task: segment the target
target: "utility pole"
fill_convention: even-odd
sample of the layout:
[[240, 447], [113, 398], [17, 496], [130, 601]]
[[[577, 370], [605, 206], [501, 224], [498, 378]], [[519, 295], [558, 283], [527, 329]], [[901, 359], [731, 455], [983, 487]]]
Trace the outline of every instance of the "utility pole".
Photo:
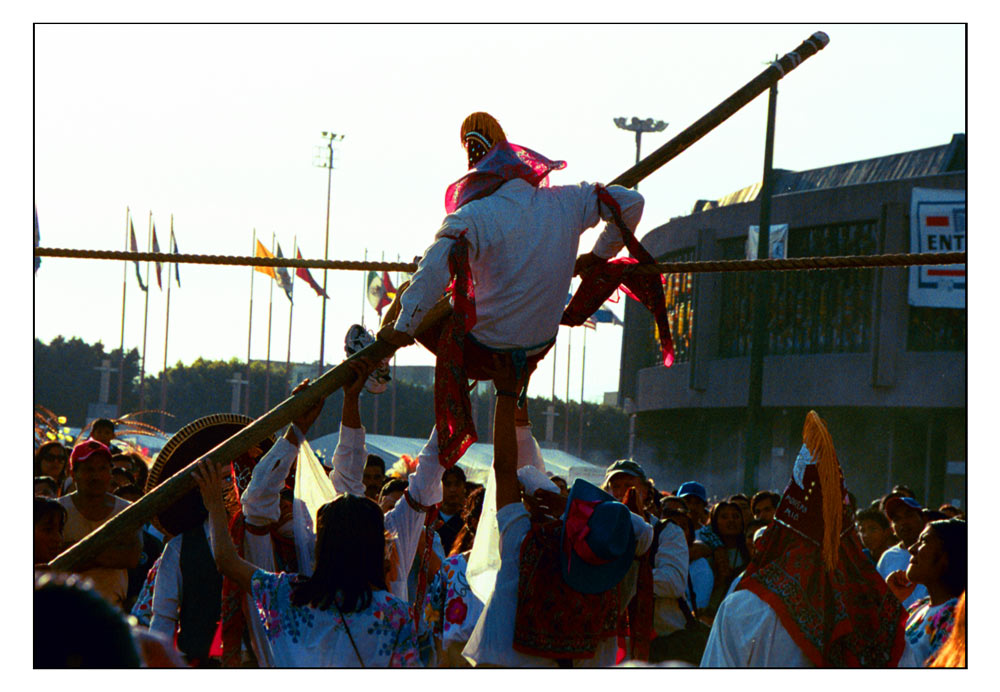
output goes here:
[[[633, 116], [630, 122], [626, 122], [626, 118], [622, 117], [614, 118], [614, 123], [618, 128], [634, 132], [636, 145], [636, 164], [640, 163], [641, 137], [643, 133], [650, 133], [664, 131], [668, 125], [667, 122], [655, 120], [651, 118], [643, 120]], [[632, 188], [637, 189], [638, 183]]]
[[[329, 253], [329, 230], [332, 177], [332, 171], [334, 167], [334, 142], [343, 140], [344, 135], [323, 131], [322, 135], [327, 141], [326, 145], [328, 152], [326, 160], [319, 163], [313, 163], [318, 167], [328, 169], [328, 185], [324, 255], [324, 261], [328, 261]], [[320, 350], [317, 377], [323, 375], [324, 360], [326, 300], [322, 300]], [[326, 295], [327, 283], [327, 269], [323, 268], [323, 291]]]
[[[750, 356], [747, 416], [747, 430], [744, 465], [744, 492], [749, 494], [756, 493], [762, 433], [762, 396], [764, 348], [766, 343], [767, 313], [766, 301], [769, 291], [769, 278], [766, 272], [756, 272], [753, 278], [753, 321]], [[762, 188], [759, 196], [760, 206], [757, 259], [769, 258], [770, 242], [771, 199], [773, 188], [773, 171], [772, 167], [777, 91], [777, 85], [772, 83], [769, 92]]]

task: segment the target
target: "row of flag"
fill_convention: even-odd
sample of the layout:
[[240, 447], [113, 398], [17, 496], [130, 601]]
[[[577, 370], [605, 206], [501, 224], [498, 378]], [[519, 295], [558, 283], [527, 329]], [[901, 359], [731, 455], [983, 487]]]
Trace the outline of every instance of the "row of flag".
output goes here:
[[[136, 238], [131, 218], [129, 220], [130, 242], [130, 250], [133, 252], [138, 252]], [[138, 260], [135, 260], [136, 277], [140, 288], [145, 293], [148, 287], [144, 283], [142, 279]], [[152, 225], [152, 252], [156, 254], [160, 252], [155, 226], [155, 222]], [[157, 261], [155, 262], [156, 276], [158, 286], [162, 291], [162, 267], [161, 262]], [[175, 254], [179, 254], [175, 237], [172, 228], [170, 234], [170, 253]], [[176, 283], [180, 288], [179, 266], [176, 262], [174, 263]]]
[[[292, 279], [286, 267], [276, 267], [260, 266], [253, 269], [269, 276], [276, 281], [290, 302], [292, 302]], [[317, 294], [325, 299], [330, 298], [315, 280], [306, 267], [298, 267], [295, 275], [306, 282]], [[284, 257], [279, 243], [276, 240], [276, 254], [272, 254], [258, 239], [256, 242], [255, 257], [262, 258], [276, 258], [280, 259]], [[300, 250], [296, 247], [296, 259], [304, 259]]]

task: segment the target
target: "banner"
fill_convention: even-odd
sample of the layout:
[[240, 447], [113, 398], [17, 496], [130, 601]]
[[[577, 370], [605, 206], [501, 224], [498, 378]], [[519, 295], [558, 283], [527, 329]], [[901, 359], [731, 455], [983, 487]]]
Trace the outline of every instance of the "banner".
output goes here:
[[392, 299], [390, 296], [390, 290], [394, 296], [395, 291], [388, 279], [387, 272], [382, 272], [370, 271], [368, 276], [367, 287], [367, 298], [369, 303], [376, 311], [381, 318], [381, 310], [392, 303]]
[[[276, 267], [276, 273], [275, 278], [278, 284], [284, 291], [289, 301], [292, 302], [292, 280], [286, 267]], [[280, 247], [280, 243], [276, 243], [277, 258], [284, 258]]]
[[[171, 249], [172, 254], [180, 254], [177, 246], [173, 230], [171, 227], [170, 236]], [[180, 286], [179, 271], [178, 264], [174, 261], [175, 274], [176, 282], [179, 288]]]
[[[912, 188], [910, 218], [911, 236], [910, 253], [943, 252], [966, 252], [966, 190]], [[909, 269], [909, 304], [914, 306], [948, 308], [966, 308], [966, 265], [940, 265], [936, 266], [914, 266]]]
[[[769, 258], [776, 259], [783, 259], [787, 257], [788, 224], [771, 224], [769, 240], [770, 244], [769, 251]], [[750, 225], [746, 246], [746, 259], [751, 260], [757, 259], [757, 255], [759, 239], [759, 225]]]
[[[130, 234], [130, 250], [134, 253], [138, 252], [135, 234], [131, 219], [129, 220]], [[140, 288], [143, 292], [147, 292], [147, 288], [144, 284], [142, 279], [138, 260], [135, 260], [136, 275]]]
[[[160, 253], [160, 249], [158, 243], [155, 228], [155, 222], [152, 227], [152, 253]], [[161, 262], [157, 260], [155, 263], [156, 275], [158, 287], [162, 292], [161, 271]]]
[[[263, 246], [260, 240], [256, 240], [256, 244], [255, 257], [262, 258], [274, 258], [274, 255]], [[254, 266], [254, 270], [265, 274], [269, 276], [273, 279], [277, 280], [277, 276], [273, 267], [267, 266]]]
[[[326, 299], [328, 296], [312, 276], [307, 267], [298, 267], [296, 270], [296, 275], [303, 280], [315, 291], [317, 295], [321, 296]], [[304, 259], [299, 249], [297, 249], [297, 259]]]

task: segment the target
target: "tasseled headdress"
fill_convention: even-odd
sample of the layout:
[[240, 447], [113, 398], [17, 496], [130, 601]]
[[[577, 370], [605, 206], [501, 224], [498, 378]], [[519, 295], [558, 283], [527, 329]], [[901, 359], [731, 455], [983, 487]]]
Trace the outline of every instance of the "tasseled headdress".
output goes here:
[[466, 117], [461, 126], [461, 141], [467, 151], [469, 169], [473, 169], [478, 161], [484, 157], [495, 144], [502, 141], [506, 141], [506, 136], [502, 128], [495, 118], [486, 112], [475, 112]]

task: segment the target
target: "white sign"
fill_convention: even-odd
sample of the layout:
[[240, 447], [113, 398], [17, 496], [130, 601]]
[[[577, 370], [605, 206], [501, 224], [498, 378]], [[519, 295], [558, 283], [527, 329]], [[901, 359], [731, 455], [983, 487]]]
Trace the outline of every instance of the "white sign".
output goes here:
[[[911, 235], [910, 253], [966, 252], [966, 190], [914, 188], [912, 194], [910, 217]], [[909, 269], [909, 304], [916, 306], [948, 308], [966, 308], [966, 265], [960, 265], [914, 266]]]
[[[769, 243], [770, 241], [769, 253], [769, 257], [779, 259], [787, 258], [787, 250], [788, 224], [771, 224], [770, 228]], [[757, 259], [759, 226], [755, 225], [750, 225], [746, 246], [746, 258], [750, 260]]]

